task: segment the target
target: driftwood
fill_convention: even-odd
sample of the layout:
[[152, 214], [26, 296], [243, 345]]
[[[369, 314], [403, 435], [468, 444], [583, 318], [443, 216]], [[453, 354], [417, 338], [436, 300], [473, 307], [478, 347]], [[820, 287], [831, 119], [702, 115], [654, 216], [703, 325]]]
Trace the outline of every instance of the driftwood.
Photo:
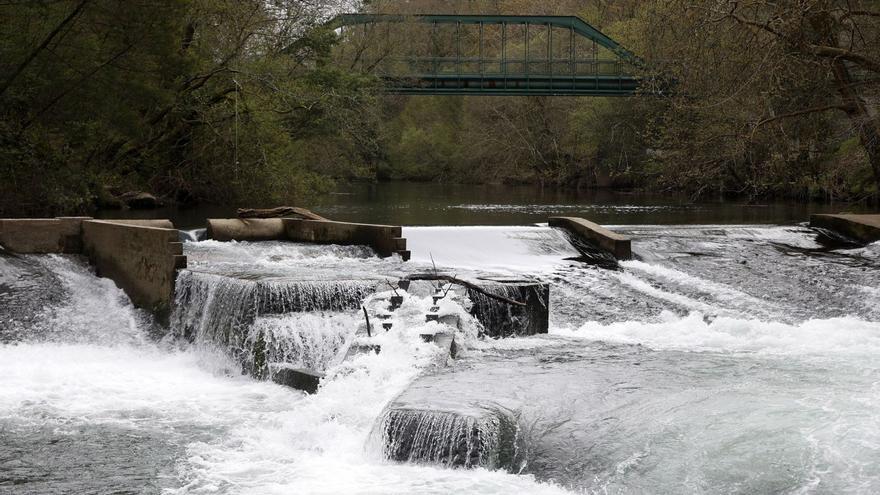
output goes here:
[[490, 292], [470, 282], [452, 276], [437, 274], [414, 274], [404, 277], [405, 280], [416, 281], [444, 281], [463, 286], [469, 289], [482, 294], [490, 298], [512, 305], [524, 307], [528, 305], [524, 302], [518, 301], [496, 294]]
[[239, 208], [236, 215], [240, 218], [272, 218], [291, 217], [312, 220], [327, 220], [327, 219], [304, 208], [285, 206], [268, 209], [259, 209]]
[[368, 337], [371, 337], [371, 326], [370, 321], [367, 310], [365, 306], [362, 306], [363, 313], [366, 321], [366, 328]]

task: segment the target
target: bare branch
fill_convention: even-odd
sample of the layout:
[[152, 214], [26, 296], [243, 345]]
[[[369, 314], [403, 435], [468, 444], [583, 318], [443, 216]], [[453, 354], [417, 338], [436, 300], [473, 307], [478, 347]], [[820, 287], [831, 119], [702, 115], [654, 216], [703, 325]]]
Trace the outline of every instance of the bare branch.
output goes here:
[[474, 291], [482, 294], [488, 297], [511, 305], [520, 306], [528, 306], [525, 302], [518, 301], [490, 292], [475, 284], [455, 277], [441, 274], [413, 274], [405, 277], [405, 280], [418, 281], [444, 281], [460, 285]]
[[55, 27], [47, 36], [28, 56], [0, 86], [0, 96], [6, 91], [12, 83], [30, 64], [52, 41], [64, 28], [76, 18], [87, 4], [89, 0], [82, 0], [77, 5], [60, 24]]
[[763, 119], [754, 124], [754, 129], [756, 129], [771, 122], [803, 115], [828, 111], [831, 110], [837, 110], [848, 111], [853, 110], [851, 106], [843, 104], [829, 104], [805, 109], [777, 115]]

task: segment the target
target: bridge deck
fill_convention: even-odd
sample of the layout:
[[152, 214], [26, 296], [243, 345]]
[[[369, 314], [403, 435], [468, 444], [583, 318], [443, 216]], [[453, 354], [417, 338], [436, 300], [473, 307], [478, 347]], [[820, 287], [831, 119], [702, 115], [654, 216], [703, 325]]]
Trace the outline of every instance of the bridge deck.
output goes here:
[[639, 80], [631, 76], [568, 76], [529, 74], [490, 75], [472, 74], [425, 74], [399, 77], [386, 77], [386, 91], [399, 94], [449, 94], [472, 95], [546, 95], [597, 96], [627, 96], [635, 94], [639, 86]]

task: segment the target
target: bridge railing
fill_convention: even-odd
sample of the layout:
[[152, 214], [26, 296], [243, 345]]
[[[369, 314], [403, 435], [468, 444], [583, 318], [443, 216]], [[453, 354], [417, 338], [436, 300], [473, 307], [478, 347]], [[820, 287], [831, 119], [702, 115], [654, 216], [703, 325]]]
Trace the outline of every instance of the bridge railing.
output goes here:
[[528, 95], [558, 94], [579, 95], [631, 95], [638, 89], [644, 67], [642, 60], [579, 18], [573, 17], [425, 15], [406, 16], [369, 14], [341, 15], [330, 24], [340, 38], [338, 60], [348, 68], [374, 74], [385, 79], [385, 91], [415, 94], [520, 94]]
[[401, 76], [409, 74], [420, 74], [424, 75], [435, 74], [498, 75], [513, 74], [522, 75], [527, 74], [545, 76], [617, 76], [632, 75], [631, 67], [618, 60], [601, 60], [587, 59], [571, 60], [522, 58], [500, 59], [488, 59], [476, 57], [389, 57], [381, 61], [373, 70], [381, 76]]

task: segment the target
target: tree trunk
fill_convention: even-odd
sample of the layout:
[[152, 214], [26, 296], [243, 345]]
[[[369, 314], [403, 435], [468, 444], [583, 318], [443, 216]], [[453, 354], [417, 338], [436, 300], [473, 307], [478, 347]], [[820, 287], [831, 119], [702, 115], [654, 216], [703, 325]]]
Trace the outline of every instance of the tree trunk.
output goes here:
[[[865, 101], [855, 84], [848, 63], [854, 63], [862, 69], [877, 72], [868, 63], [848, 62], [842, 57], [829, 58], [836, 88], [844, 103], [844, 109], [867, 155], [878, 191], [880, 194], [880, 116], [874, 108]], [[838, 47], [845, 47], [846, 43], [842, 38], [839, 20], [826, 13], [810, 16], [810, 23], [819, 35], [819, 44], [830, 47], [832, 51]]]
[[268, 209], [253, 209], [239, 208], [237, 212], [238, 218], [271, 218], [292, 217], [301, 218], [309, 220], [327, 220], [327, 219], [304, 208], [296, 207], [284, 206]]
[[867, 154], [869, 163], [873, 171], [874, 177], [878, 192], [880, 192], [880, 116], [858, 93], [853, 84], [851, 73], [843, 60], [837, 59], [832, 62], [836, 85], [846, 104], [846, 112], [855, 129], [861, 143]]

